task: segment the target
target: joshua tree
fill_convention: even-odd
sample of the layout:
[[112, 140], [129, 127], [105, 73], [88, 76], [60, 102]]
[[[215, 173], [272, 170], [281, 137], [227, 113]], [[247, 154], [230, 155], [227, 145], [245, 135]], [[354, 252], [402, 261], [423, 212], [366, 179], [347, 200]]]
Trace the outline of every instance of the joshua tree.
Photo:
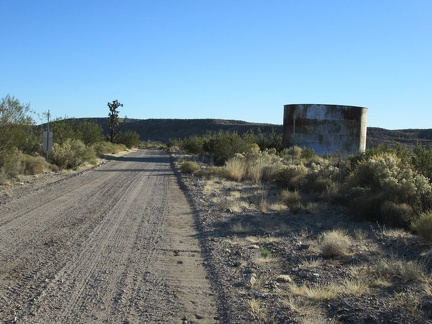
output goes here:
[[121, 128], [119, 118], [119, 111], [117, 110], [119, 107], [123, 107], [123, 103], [122, 105], [118, 100], [114, 100], [112, 103], [108, 102], [109, 112], [109, 139], [111, 143], [115, 143], [114, 142], [115, 137], [120, 130]]

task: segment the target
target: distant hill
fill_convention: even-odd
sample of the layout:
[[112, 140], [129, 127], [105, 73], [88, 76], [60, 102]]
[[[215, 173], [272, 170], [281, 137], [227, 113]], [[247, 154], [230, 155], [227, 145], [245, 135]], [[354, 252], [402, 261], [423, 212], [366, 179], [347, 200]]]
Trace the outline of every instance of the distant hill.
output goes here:
[[[252, 129], [256, 130], [260, 129], [264, 133], [270, 132], [273, 128], [276, 133], [283, 133], [283, 126], [277, 124], [255, 123], [233, 120], [211, 119], [128, 119], [124, 126], [123, 130], [131, 130], [137, 132], [140, 136], [141, 140], [148, 141], [158, 141], [166, 143], [170, 138], [184, 138], [193, 135], [201, 136], [209, 132], [216, 132], [220, 130], [227, 131], [236, 131], [241, 134]], [[387, 144], [399, 143], [411, 146], [418, 144], [432, 146], [432, 129], [417, 129], [395, 130], [389, 130], [381, 128], [369, 127], [367, 130], [367, 147], [377, 146], [382, 143]], [[108, 118], [91, 118], [91, 120], [98, 123], [103, 127], [105, 134], [108, 134]]]
[[[214, 119], [127, 119], [127, 120], [122, 130], [131, 130], [137, 132], [140, 136], [141, 140], [146, 141], [159, 141], [165, 143], [174, 138], [185, 138], [194, 135], [200, 136], [204, 135], [208, 132], [218, 132], [219, 130], [228, 131], [236, 131], [241, 134], [250, 130], [260, 130], [264, 133], [270, 132], [273, 128], [275, 132], [282, 133], [283, 129], [282, 125], [278, 125], [261, 123], [251, 123], [242, 121]], [[105, 135], [108, 133], [108, 118], [92, 118], [91, 120], [95, 121], [103, 127]]]

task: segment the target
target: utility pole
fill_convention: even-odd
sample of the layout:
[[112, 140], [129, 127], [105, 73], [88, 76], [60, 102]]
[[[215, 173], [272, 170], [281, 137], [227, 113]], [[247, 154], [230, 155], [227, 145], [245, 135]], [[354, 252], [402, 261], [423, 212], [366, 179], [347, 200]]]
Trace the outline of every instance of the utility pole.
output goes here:
[[48, 153], [51, 149], [52, 147], [52, 143], [53, 135], [51, 131], [50, 130], [50, 112], [48, 109], [47, 118], [47, 131], [44, 131], [43, 148], [46, 152], [46, 156], [48, 159]]

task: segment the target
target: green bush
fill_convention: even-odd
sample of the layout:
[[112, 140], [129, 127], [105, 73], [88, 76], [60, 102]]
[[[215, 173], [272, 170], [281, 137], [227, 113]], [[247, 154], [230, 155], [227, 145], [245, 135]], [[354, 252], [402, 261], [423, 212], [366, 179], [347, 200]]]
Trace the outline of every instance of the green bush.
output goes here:
[[80, 140], [86, 145], [91, 145], [98, 142], [103, 141], [103, 131], [101, 126], [95, 122], [86, 119], [64, 118], [58, 118], [51, 123], [51, 129], [55, 135], [54, 138], [54, 142], [61, 145], [67, 141], [65, 140]]
[[303, 148], [301, 152], [300, 158], [301, 157], [303, 159], [310, 159], [314, 157], [315, 155], [315, 151], [313, 149], [307, 148]]
[[36, 157], [28, 155], [23, 155], [22, 160], [22, 168], [23, 168], [22, 172], [23, 174], [32, 175], [39, 174], [43, 172], [47, 167], [47, 163], [43, 157]]
[[6, 183], [10, 179], [17, 177], [21, 173], [22, 169], [22, 158], [23, 154], [16, 148], [10, 149], [0, 155], [0, 183]]
[[182, 140], [180, 144], [181, 149], [182, 149], [187, 152], [192, 154], [203, 155], [204, 153], [203, 144], [204, 146], [205, 139], [204, 137], [192, 136]]
[[27, 147], [31, 138], [32, 130], [32, 126], [34, 122], [30, 115], [32, 114], [29, 104], [23, 104], [17, 99], [7, 94], [5, 98], [0, 99], [0, 160], [4, 155], [11, 154], [11, 150], [17, 149], [21, 151]]
[[[389, 210], [401, 204], [405, 204], [411, 207], [414, 214], [418, 214], [432, 207], [432, 187], [427, 178], [413, 170], [410, 166], [405, 164], [394, 154], [371, 156], [368, 160], [360, 161], [357, 165], [354, 171], [347, 179], [345, 186], [346, 198], [355, 213], [362, 218], [377, 221], [383, 221], [391, 223], [407, 225], [407, 213], [403, 212], [394, 213], [392, 221], [389, 218]], [[396, 204], [394, 205], [389, 204], [384, 206], [386, 202]]]
[[121, 132], [116, 136], [115, 141], [116, 144], [122, 144], [126, 146], [128, 148], [138, 147], [140, 143], [140, 138], [139, 134], [134, 131], [129, 130], [125, 132]]
[[270, 149], [274, 149], [276, 151], [282, 151], [283, 149], [283, 144], [282, 133], [276, 133], [276, 132], [272, 127], [271, 131], [266, 134], [262, 133], [260, 129], [258, 129], [256, 134], [254, 134], [255, 139], [254, 141], [260, 148], [263, 151]]
[[290, 165], [285, 167], [281, 169], [275, 173], [273, 182], [279, 187], [283, 188], [287, 188], [291, 190], [300, 190], [304, 184], [304, 180], [309, 170], [302, 164], [298, 165]]
[[426, 240], [430, 242], [432, 242], [432, 210], [430, 210], [425, 212], [421, 213], [419, 217], [411, 223], [411, 229], [420, 236], [424, 238]]
[[295, 162], [299, 161], [301, 158], [301, 154], [302, 150], [300, 147], [296, 146], [284, 149], [279, 153], [281, 157], [288, 161]]
[[82, 141], [78, 140], [73, 140], [67, 139], [62, 145], [54, 143], [49, 155], [52, 162], [61, 168], [74, 169], [83, 164], [87, 162], [93, 164], [97, 163], [96, 156], [95, 152], [92, 147], [87, 147]]
[[92, 145], [91, 146], [94, 151], [96, 155], [96, 156], [101, 157], [105, 154], [113, 154], [127, 150], [126, 146], [123, 144], [114, 144], [110, 142], [104, 141], [103, 142], [99, 142]]
[[414, 154], [411, 160], [411, 163], [417, 171], [426, 177], [431, 181], [432, 181], [432, 150], [423, 146], [417, 145], [413, 152]]
[[180, 169], [180, 171], [183, 173], [187, 174], [191, 174], [200, 169], [199, 165], [195, 162], [191, 161], [185, 161], [181, 164]]
[[309, 167], [307, 173], [304, 177], [301, 188], [303, 192], [324, 193], [329, 187], [338, 187], [334, 185], [336, 184], [341, 177], [339, 168], [333, 165], [328, 161], [324, 160], [319, 163], [312, 162]]
[[215, 165], [224, 165], [226, 161], [235, 156], [236, 153], [248, 153], [251, 149], [251, 144], [253, 144], [248, 137], [242, 137], [236, 132], [231, 133], [229, 132], [221, 132], [211, 136], [204, 142], [203, 147], [204, 152], [211, 156]]
[[18, 177], [20, 175], [33, 175], [42, 173], [44, 170], [49, 168], [48, 164], [43, 157], [36, 157], [25, 154], [21, 152], [17, 149], [12, 149], [7, 154], [3, 154], [0, 158], [0, 183], [4, 183], [11, 179]]

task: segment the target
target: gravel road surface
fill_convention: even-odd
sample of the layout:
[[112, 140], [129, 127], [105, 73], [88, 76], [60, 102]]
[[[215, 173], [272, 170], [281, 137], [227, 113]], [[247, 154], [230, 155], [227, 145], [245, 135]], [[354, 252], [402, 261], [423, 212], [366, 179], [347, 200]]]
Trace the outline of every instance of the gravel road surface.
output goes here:
[[218, 323], [216, 297], [212, 292], [207, 276], [194, 225], [193, 214], [172, 170], [169, 155], [160, 151], [140, 150], [125, 156], [117, 158], [100, 166], [15, 195], [0, 204], [0, 318], [3, 323], [180, 323]]

